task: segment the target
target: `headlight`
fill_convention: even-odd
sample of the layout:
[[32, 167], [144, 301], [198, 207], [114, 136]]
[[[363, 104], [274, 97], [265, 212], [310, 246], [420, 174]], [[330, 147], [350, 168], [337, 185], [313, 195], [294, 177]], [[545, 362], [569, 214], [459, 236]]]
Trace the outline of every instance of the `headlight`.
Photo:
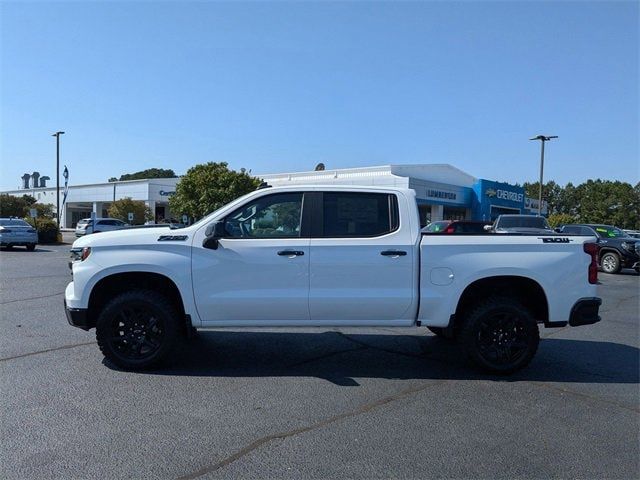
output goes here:
[[89, 256], [91, 252], [91, 247], [76, 247], [78, 248], [73, 248], [70, 250], [71, 254], [71, 261], [73, 262], [86, 260]]
[[635, 242], [631, 243], [627, 242], [622, 242], [621, 246], [626, 250], [631, 251], [633, 251], [635, 247]]

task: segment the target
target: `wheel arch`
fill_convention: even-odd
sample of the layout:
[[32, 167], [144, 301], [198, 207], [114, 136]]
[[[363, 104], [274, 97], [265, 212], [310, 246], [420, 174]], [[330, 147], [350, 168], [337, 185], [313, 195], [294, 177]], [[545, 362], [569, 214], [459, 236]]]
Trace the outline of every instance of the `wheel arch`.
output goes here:
[[94, 325], [100, 312], [111, 298], [121, 293], [129, 291], [142, 289], [156, 291], [166, 296], [176, 309], [181, 319], [186, 318], [185, 305], [178, 287], [175, 282], [167, 276], [160, 273], [145, 271], [116, 272], [105, 276], [96, 282], [89, 295], [87, 316]]
[[469, 310], [481, 300], [494, 296], [503, 296], [517, 299], [525, 307], [529, 309], [538, 323], [549, 323], [549, 304], [543, 287], [535, 280], [527, 277], [515, 275], [500, 275], [481, 278], [474, 281], [465, 288], [458, 301], [455, 312], [456, 323], [462, 321]]

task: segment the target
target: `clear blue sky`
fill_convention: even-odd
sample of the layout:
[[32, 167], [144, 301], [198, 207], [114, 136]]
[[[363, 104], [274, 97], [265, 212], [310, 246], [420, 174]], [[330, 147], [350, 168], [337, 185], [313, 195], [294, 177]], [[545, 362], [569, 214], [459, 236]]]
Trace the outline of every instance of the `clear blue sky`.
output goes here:
[[320, 161], [332, 168], [401, 163], [450, 163], [478, 177], [513, 182], [537, 180], [540, 145], [527, 139], [539, 133], [560, 135], [560, 139], [548, 145], [545, 179], [578, 183], [596, 177], [639, 182], [638, 2], [484, 2], [346, 3], [86, 2], [50, 3], [1, 2], [1, 188], [17, 188], [22, 173], [36, 171], [55, 177], [55, 139], [49, 134], [63, 129], [61, 161], [70, 167], [72, 184], [105, 181], [110, 177], [151, 167], [173, 168], [179, 174], [198, 162], [221, 161], [259, 173], [310, 170]]

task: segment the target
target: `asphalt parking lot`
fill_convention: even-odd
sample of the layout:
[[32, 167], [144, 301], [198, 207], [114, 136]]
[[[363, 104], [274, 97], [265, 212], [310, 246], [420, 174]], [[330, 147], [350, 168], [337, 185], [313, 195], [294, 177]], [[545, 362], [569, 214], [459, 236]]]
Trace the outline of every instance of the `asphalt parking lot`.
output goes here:
[[0, 477], [7, 479], [93, 478], [405, 478], [637, 478], [640, 471], [639, 276], [630, 270], [615, 276], [600, 274], [603, 321], [593, 326], [543, 330], [539, 352], [529, 368], [507, 379], [477, 374], [467, 366], [452, 343], [434, 337], [424, 329], [373, 329], [223, 330], [202, 332], [178, 357], [173, 368], [143, 373], [122, 372], [104, 363], [93, 334], [68, 326], [62, 307], [63, 291], [70, 278], [67, 263], [69, 246], [41, 246], [33, 253], [20, 248], [0, 252], [0, 301], [2, 333], [0, 347], [1, 424]]

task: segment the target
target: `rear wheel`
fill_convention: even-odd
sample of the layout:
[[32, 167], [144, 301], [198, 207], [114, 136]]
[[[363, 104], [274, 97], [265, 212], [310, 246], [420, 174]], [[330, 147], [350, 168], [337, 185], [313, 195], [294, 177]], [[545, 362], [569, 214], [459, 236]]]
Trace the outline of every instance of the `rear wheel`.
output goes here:
[[36, 247], [36, 245], [35, 243], [31, 243], [27, 245], [26, 248], [29, 251], [34, 251]]
[[601, 268], [605, 273], [614, 274], [618, 273], [621, 269], [620, 260], [619, 256], [613, 252], [607, 252], [601, 256]]
[[96, 323], [96, 336], [99, 347], [105, 357], [121, 368], [132, 370], [144, 369], [156, 365], [172, 353], [181, 337], [178, 325], [178, 314], [174, 306], [162, 295], [154, 291], [136, 290], [120, 294], [109, 302], [103, 310]]
[[472, 362], [483, 369], [498, 374], [508, 374], [523, 368], [531, 361], [537, 350], [539, 342], [539, 332], [537, 324], [531, 313], [517, 301], [508, 298], [494, 297], [480, 304], [470, 311], [460, 331], [460, 343]]

